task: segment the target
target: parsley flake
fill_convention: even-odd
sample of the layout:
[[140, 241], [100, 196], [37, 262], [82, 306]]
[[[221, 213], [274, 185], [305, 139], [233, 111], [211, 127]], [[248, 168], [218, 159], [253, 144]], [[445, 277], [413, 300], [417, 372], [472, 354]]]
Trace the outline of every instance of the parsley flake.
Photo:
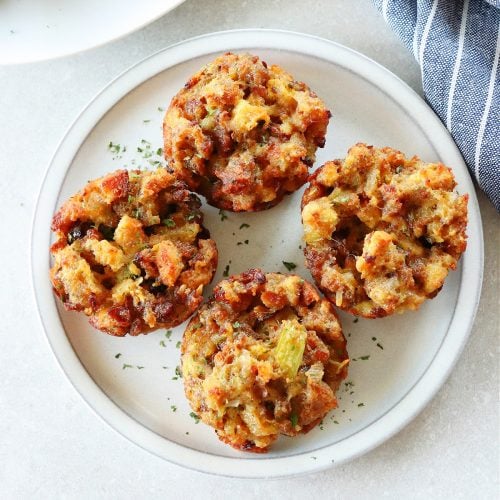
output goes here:
[[131, 368], [133, 368], [133, 365], [128, 364], [124, 363], [122, 367], [122, 369]]
[[293, 428], [295, 428], [298, 424], [298, 415], [294, 412], [293, 411], [290, 415], [290, 421]]
[[242, 223], [239, 228], [240, 230], [244, 228], [249, 228], [250, 226], [250, 225], [246, 223]]
[[[117, 143], [113, 143], [111, 140], [108, 145], [108, 149], [111, 153], [116, 154], [122, 152], [122, 146], [121, 145]], [[124, 152], [126, 150], [124, 149], [123, 149]]]
[[171, 228], [175, 227], [176, 225], [174, 220], [170, 218], [166, 218], [168, 219], [163, 219], [162, 222], [166, 227]]
[[378, 348], [379, 347], [382, 351], [384, 349], [382, 345], [379, 343], [376, 344]]
[[177, 409], [176, 405], [171, 405], [171, 407], [170, 407], [172, 411], [172, 412], [176, 412], [177, 410]]
[[164, 341], [165, 340], [161, 340], [159, 343], [160, 346], [162, 347], [166, 347], [166, 345]]
[[288, 271], [291, 271], [297, 267], [297, 265], [295, 263], [291, 262], [282, 261], [283, 265], [287, 268]]
[[218, 213], [219, 213], [220, 219], [222, 221], [226, 220], [227, 218], [228, 220], [228, 217], [225, 212], [221, 209], [220, 209]]
[[117, 353], [114, 357], [117, 359], [121, 357], [122, 354], [121, 353]]
[[196, 425], [197, 424], [198, 424], [200, 420], [200, 418], [196, 413], [192, 412], [190, 412], [189, 416], [194, 419]]
[[228, 277], [229, 275], [229, 271], [230, 267], [228, 263], [225, 267], [224, 272], [223, 270], [223, 275], [224, 277]]
[[371, 355], [363, 355], [365, 356], [360, 356], [359, 359], [362, 360], [369, 360], [370, 356]]

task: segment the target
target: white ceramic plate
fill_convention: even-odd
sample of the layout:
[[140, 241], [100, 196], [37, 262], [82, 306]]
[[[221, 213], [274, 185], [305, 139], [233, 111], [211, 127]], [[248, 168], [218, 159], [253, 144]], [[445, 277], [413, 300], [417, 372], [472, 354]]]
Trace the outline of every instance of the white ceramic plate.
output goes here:
[[[288, 32], [246, 30], [211, 34], [163, 50], [126, 71], [103, 90], [77, 118], [58, 147], [41, 188], [33, 226], [32, 259], [34, 286], [42, 322], [53, 350], [66, 375], [89, 405], [112, 427], [142, 447], [172, 462], [204, 472], [233, 476], [254, 477], [282, 476], [319, 470], [363, 454], [396, 433], [426, 405], [448, 376], [469, 334], [479, 297], [483, 264], [481, 221], [474, 189], [464, 163], [448, 133], [427, 105], [407, 86], [387, 70], [352, 50], [322, 39]], [[280, 439], [268, 455], [242, 454], [220, 443], [211, 429], [192, 420], [181, 382], [174, 373], [179, 361], [178, 343], [185, 325], [176, 328], [168, 339], [164, 330], [141, 337], [114, 338], [93, 330], [82, 315], [64, 311], [54, 298], [48, 278], [51, 215], [61, 202], [91, 179], [122, 166], [148, 165], [136, 148], [143, 148], [142, 139], [152, 142], [152, 151], [161, 146], [161, 111], [193, 72], [222, 51], [250, 51], [289, 70], [296, 78], [307, 82], [326, 102], [333, 114], [324, 151], [320, 149], [316, 166], [327, 160], [345, 155], [348, 147], [358, 141], [396, 147], [410, 155], [417, 154], [427, 161], [440, 160], [454, 168], [459, 191], [469, 193], [469, 245], [457, 270], [451, 273], [437, 298], [424, 304], [419, 311], [385, 319], [353, 321], [353, 316], [341, 314], [352, 362], [347, 382], [339, 393], [341, 406], [325, 418], [322, 425], [305, 436]], [[221, 259], [214, 283], [219, 281], [227, 263], [232, 274], [253, 267], [286, 272], [281, 261], [294, 261], [301, 276], [311, 279], [303, 264], [299, 207], [302, 190], [267, 212], [231, 215], [222, 222], [216, 209], [206, 206], [206, 224], [218, 245]], [[128, 146], [124, 155], [114, 155], [107, 150], [110, 141]], [[250, 224], [250, 228], [239, 229], [242, 223]]]
[[0, 64], [18, 64], [55, 58], [99, 46], [128, 34], [154, 21], [184, 1], [185, 0], [119, 0], [0, 0]]

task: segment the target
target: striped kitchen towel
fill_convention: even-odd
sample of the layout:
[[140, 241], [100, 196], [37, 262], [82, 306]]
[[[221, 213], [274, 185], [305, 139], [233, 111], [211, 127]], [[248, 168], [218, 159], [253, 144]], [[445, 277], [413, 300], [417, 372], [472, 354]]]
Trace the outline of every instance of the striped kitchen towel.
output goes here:
[[427, 101], [449, 130], [461, 152], [471, 172], [496, 207], [500, 212], [500, 80], [498, 71], [500, 47], [500, 0], [372, 0], [391, 28], [402, 40], [420, 65], [424, 92]]

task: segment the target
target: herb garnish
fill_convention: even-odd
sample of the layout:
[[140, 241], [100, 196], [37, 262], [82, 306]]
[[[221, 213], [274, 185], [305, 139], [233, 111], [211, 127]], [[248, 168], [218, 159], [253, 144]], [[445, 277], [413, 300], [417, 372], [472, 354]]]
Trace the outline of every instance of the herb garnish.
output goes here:
[[379, 347], [382, 351], [384, 349], [382, 345], [379, 343], [376, 344], [378, 348]]
[[176, 346], [176, 348], [180, 348], [181, 346], [181, 341], [177, 341]]
[[353, 323], [357, 323], [359, 320], [360, 319], [356, 317], [353, 321]]
[[220, 218], [220, 220], [223, 221], [227, 219], [228, 219], [228, 217], [225, 212], [221, 209], [219, 209], [219, 213], [218, 211]]
[[165, 333], [165, 337], [168, 339], [170, 339], [172, 334], [172, 330], [167, 330]]
[[168, 219], [163, 219], [162, 222], [166, 227], [171, 228], [175, 227], [176, 225], [174, 220], [170, 218], [166, 218]]
[[365, 356], [360, 356], [359, 359], [362, 360], [369, 360], [370, 356], [371, 355], [363, 355]]
[[239, 228], [240, 230], [244, 228], [249, 228], [250, 226], [250, 225], [246, 223], [242, 223]]
[[290, 271], [296, 268], [298, 266], [295, 263], [291, 262], [282, 261], [283, 265], [287, 268], [288, 271]]
[[165, 340], [161, 340], [159, 343], [160, 346], [165, 347], [166, 347], [166, 345], [164, 341]]
[[190, 412], [189, 416], [194, 419], [196, 425], [197, 424], [198, 424], [200, 420], [200, 417], [196, 414], [194, 412]]
[[122, 367], [122, 369], [131, 368], [133, 368], [133, 365], [128, 364], [124, 363]]
[[117, 154], [121, 152], [122, 150], [122, 148], [120, 144], [114, 143], [111, 140], [108, 145], [108, 150], [112, 153]]
[[177, 407], [175, 405], [171, 405], [171, 407], [170, 407], [173, 412], [176, 412], [177, 411]]
[[118, 353], [114, 356], [117, 360], [121, 355], [121, 353]]
[[224, 272], [223, 270], [223, 275], [224, 277], [228, 277], [229, 275], [229, 271], [230, 267], [228, 263], [225, 267]]
[[298, 424], [298, 415], [294, 412], [293, 411], [290, 415], [290, 421], [293, 428], [295, 428]]

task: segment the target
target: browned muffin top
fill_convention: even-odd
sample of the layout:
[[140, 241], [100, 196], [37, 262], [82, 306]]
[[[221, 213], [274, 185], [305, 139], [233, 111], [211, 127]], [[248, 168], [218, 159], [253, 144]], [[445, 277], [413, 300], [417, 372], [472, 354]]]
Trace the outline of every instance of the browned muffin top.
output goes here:
[[217, 249], [203, 225], [200, 200], [163, 168], [153, 171], [133, 171], [119, 170], [88, 183], [82, 190], [65, 202], [53, 218], [52, 229], [57, 235], [51, 250], [54, 261], [50, 276], [55, 291], [67, 309], [82, 311], [88, 316], [93, 326], [109, 334], [118, 335], [146, 333], [156, 328], [176, 326], [186, 319], [201, 304], [203, 287], [211, 281], [217, 266]]
[[165, 157], [177, 175], [185, 180], [192, 189], [205, 196], [210, 204], [220, 208], [235, 211], [253, 211], [268, 208], [278, 203], [285, 194], [295, 191], [306, 181], [309, 167], [314, 163], [316, 147], [323, 147], [330, 114], [321, 100], [303, 83], [294, 80], [292, 76], [276, 65], [270, 66], [251, 54], [235, 54], [227, 53], [208, 64], [192, 77], [173, 99], [164, 119]]
[[380, 317], [410, 309], [415, 309], [427, 298], [432, 298], [439, 292], [450, 269], [455, 269], [458, 260], [466, 247], [467, 195], [458, 195], [454, 190], [456, 183], [451, 169], [440, 163], [425, 163], [417, 157], [408, 159], [401, 152], [387, 147], [379, 149], [363, 144], [357, 144], [349, 150], [346, 159], [328, 162], [313, 174], [302, 200], [302, 217], [304, 229], [306, 263], [318, 286], [335, 305], [354, 314], [372, 318]]
[[237, 449], [264, 453], [280, 433], [291, 436], [307, 432], [320, 422], [329, 411], [337, 406], [335, 391], [347, 374], [348, 358], [345, 340], [337, 317], [331, 304], [320, 297], [314, 287], [298, 276], [264, 272], [254, 269], [220, 282], [215, 288], [213, 298], [202, 306], [186, 328], [182, 343], [182, 370], [186, 395], [193, 409], [205, 423], [214, 427], [219, 438]]

